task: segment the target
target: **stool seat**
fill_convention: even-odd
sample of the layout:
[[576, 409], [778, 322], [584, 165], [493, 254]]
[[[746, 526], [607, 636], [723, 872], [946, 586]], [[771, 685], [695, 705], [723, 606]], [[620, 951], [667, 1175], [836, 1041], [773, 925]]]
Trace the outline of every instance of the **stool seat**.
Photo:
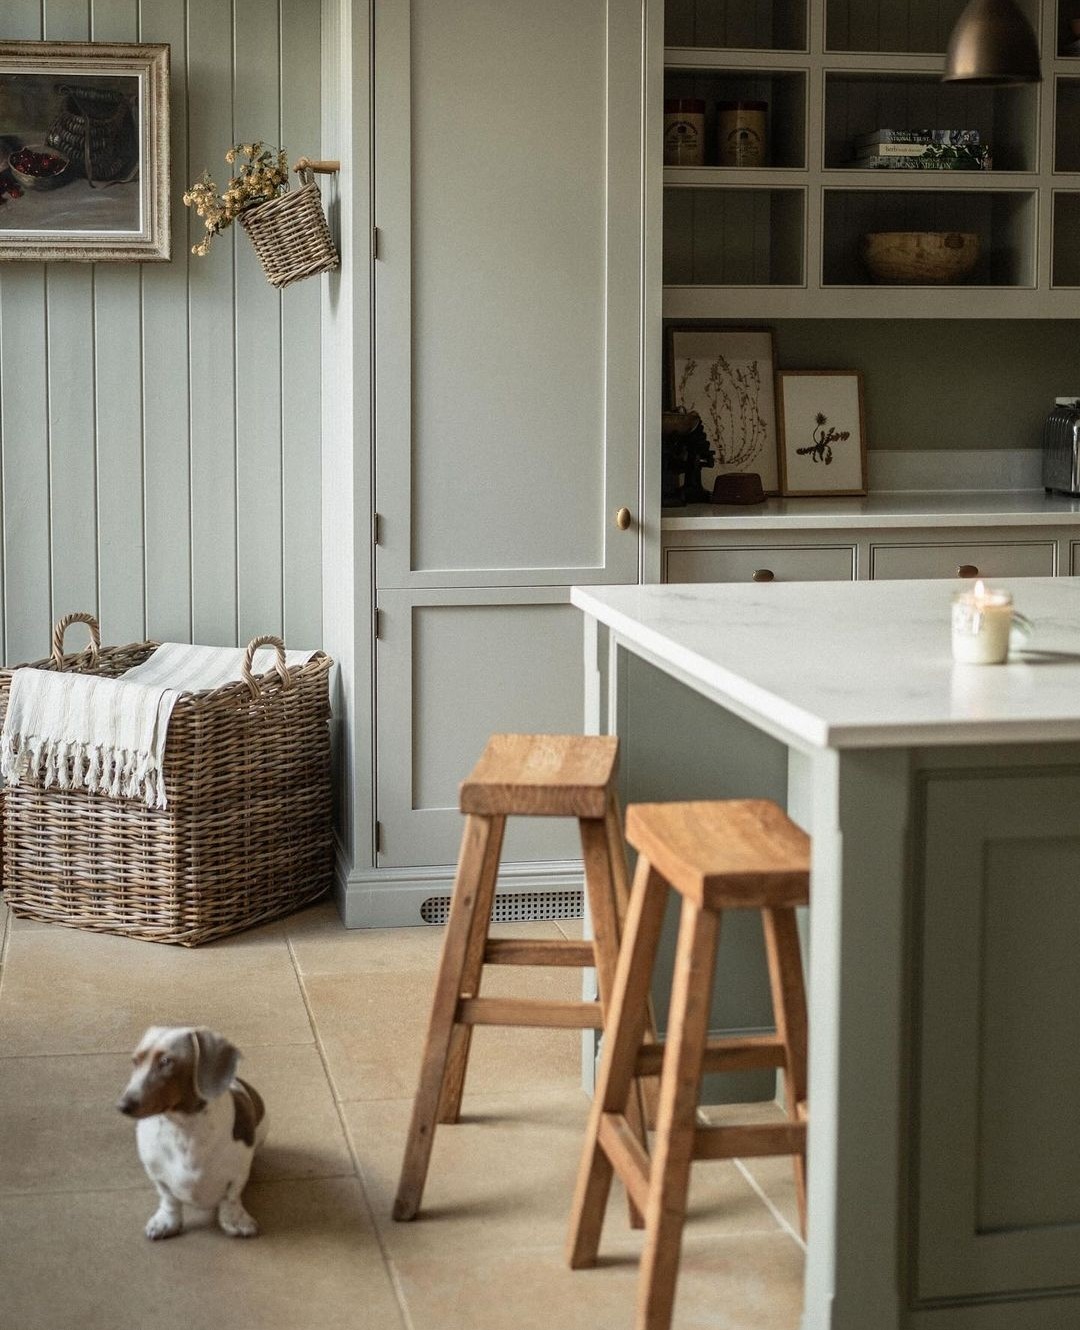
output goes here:
[[775, 803], [765, 800], [732, 800], [720, 802], [686, 802], [631, 805], [627, 813], [627, 839], [677, 891], [709, 909], [805, 906], [809, 901], [810, 839]]
[[460, 811], [465, 814], [488, 816], [558, 816], [597, 819], [605, 817], [618, 763], [618, 739], [613, 736], [498, 734], [491, 737], [472, 772], [460, 785]]

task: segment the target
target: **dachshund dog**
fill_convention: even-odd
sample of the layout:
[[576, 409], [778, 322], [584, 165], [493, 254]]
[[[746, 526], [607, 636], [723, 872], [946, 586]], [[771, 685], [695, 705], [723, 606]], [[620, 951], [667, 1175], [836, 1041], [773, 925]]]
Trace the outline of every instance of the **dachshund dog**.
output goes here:
[[265, 1137], [268, 1122], [260, 1095], [235, 1075], [240, 1053], [225, 1037], [206, 1029], [150, 1027], [133, 1053], [133, 1074], [116, 1107], [137, 1122], [136, 1136], [139, 1156], [159, 1195], [159, 1206], [146, 1225], [145, 1232], [150, 1239], [170, 1238], [183, 1230], [183, 1205], [216, 1211], [219, 1227], [230, 1236], [254, 1237], [259, 1231], [256, 1221], [244, 1208], [240, 1198], [249, 1176], [254, 1153]]

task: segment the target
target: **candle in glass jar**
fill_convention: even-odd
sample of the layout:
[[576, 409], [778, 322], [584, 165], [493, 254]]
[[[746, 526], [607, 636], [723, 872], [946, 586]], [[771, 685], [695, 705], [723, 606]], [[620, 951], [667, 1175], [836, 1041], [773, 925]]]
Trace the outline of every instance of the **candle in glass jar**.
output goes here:
[[997, 664], [1006, 662], [1013, 617], [1013, 598], [1009, 592], [988, 589], [980, 579], [971, 591], [956, 593], [952, 603], [952, 653], [955, 661], [972, 664]]

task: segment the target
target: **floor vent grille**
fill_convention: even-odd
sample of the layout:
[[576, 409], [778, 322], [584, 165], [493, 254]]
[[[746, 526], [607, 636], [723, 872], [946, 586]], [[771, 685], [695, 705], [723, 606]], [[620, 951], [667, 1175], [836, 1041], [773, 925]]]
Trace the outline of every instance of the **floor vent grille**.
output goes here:
[[[493, 923], [531, 922], [583, 918], [583, 889], [507, 893], [496, 895], [491, 916]], [[445, 924], [449, 916], [451, 896], [447, 894], [428, 897], [421, 905], [420, 913], [423, 923], [440, 926]]]

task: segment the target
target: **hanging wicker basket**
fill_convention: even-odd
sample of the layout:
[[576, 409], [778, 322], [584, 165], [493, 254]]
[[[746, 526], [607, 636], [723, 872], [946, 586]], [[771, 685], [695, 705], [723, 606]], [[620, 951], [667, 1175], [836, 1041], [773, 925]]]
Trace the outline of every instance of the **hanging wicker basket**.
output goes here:
[[322, 207], [320, 194], [310, 169], [302, 168], [298, 171], [301, 187], [243, 212], [238, 219], [249, 235], [271, 285], [279, 289], [307, 277], [339, 268], [340, 259], [332, 239]]

